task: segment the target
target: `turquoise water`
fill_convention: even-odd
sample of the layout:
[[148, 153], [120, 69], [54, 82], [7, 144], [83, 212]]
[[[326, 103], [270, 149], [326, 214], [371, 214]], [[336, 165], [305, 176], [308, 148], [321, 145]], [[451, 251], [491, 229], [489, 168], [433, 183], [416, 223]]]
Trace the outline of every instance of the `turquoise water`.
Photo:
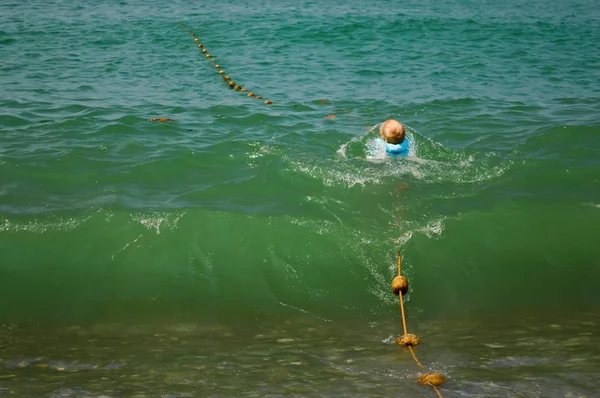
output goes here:
[[[254, 343], [265, 327], [271, 335], [256, 350], [277, 351], [280, 359], [245, 358], [258, 372], [236, 383], [233, 370], [206, 374], [208, 386], [230, 386], [258, 396], [389, 396], [399, 388], [407, 396], [433, 396], [431, 390], [414, 385], [415, 364], [390, 339], [401, 331], [397, 298], [389, 291], [398, 249], [411, 285], [407, 306], [410, 327], [434, 339], [420, 348], [423, 361], [451, 374], [443, 396], [594, 396], [600, 385], [588, 376], [598, 372], [598, 308], [600, 197], [600, 9], [594, 1], [426, 2], [292, 2], [110, 1], [86, 3], [70, 1], [3, 2], [0, 6], [0, 316], [0, 392], [28, 396], [77, 396], [79, 386], [90, 396], [133, 396], [115, 377], [100, 387], [90, 369], [48, 364], [85, 362], [100, 369], [113, 362], [129, 364], [116, 370], [128, 378], [145, 371], [121, 359], [123, 345], [112, 336], [123, 335], [139, 358], [151, 344], [171, 353], [156, 361], [155, 368], [177, 373], [195, 365], [170, 344], [151, 336], [184, 326], [196, 351], [212, 347], [208, 369], [216, 369], [230, 348]], [[394, 117], [408, 126], [417, 146], [417, 155], [404, 159], [367, 159], [379, 122]], [[318, 359], [309, 372], [297, 371], [292, 381], [264, 379], [259, 375], [303, 349]], [[233, 80], [274, 103], [270, 106], [230, 89], [181, 24], [191, 29]], [[311, 335], [313, 328], [332, 341], [357, 368], [341, 366]], [[525, 360], [508, 349], [514, 333], [497, 325], [518, 325], [530, 343]], [[98, 357], [80, 340], [73, 355], [70, 333], [91, 334], [111, 353]], [[542, 346], [571, 338], [581, 339], [569, 347], [575, 368]], [[148, 396], [176, 394], [172, 379], [150, 376], [144, 383], [156, 383]], [[200, 389], [198, 380], [188, 376], [187, 394], [241, 396], [229, 390]], [[40, 372], [64, 367], [82, 380], [59, 375], [55, 386], [47, 387]], [[280, 342], [298, 322], [295, 345], [282, 351]], [[484, 370], [486, 360], [508, 363], [499, 374]], [[232, 341], [218, 335], [219, 328], [245, 330]], [[316, 380], [313, 376], [333, 369], [342, 373]], [[172, 122], [148, 122], [157, 116], [178, 119]], [[362, 350], [347, 349], [350, 339]], [[383, 357], [376, 373], [367, 372]], [[293, 357], [287, 363], [312, 363]], [[9, 365], [31, 358], [24, 367]], [[315, 382], [314, 391], [299, 387]]]

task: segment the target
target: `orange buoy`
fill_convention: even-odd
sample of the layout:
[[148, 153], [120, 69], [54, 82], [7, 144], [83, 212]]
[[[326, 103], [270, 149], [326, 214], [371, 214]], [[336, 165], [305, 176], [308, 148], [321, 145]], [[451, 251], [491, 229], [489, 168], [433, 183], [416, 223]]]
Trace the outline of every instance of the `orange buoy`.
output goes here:
[[408, 290], [408, 282], [406, 278], [400, 275], [393, 278], [392, 283], [392, 289], [394, 293], [394, 294], [399, 295], [399, 291], [400, 293], [401, 291], [404, 296], [407, 292]]
[[396, 344], [402, 346], [406, 347], [409, 346], [415, 346], [419, 344], [420, 340], [416, 335], [412, 334], [408, 334], [401, 336], [396, 340]]
[[431, 371], [419, 376], [417, 379], [418, 382], [423, 385], [434, 386], [439, 386], [445, 383], [445, 378], [441, 373]]
[[177, 120], [178, 119], [174, 119], [165, 117], [157, 117], [153, 118], [149, 118], [148, 121], [151, 122], [156, 122], [156, 121], [160, 122], [164, 122], [168, 121], [173, 122]]

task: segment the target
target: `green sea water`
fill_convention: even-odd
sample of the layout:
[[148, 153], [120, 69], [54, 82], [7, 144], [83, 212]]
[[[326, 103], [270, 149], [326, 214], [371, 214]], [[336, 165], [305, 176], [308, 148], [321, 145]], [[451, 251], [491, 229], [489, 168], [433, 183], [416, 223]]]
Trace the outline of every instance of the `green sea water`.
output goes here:
[[[393, 345], [402, 330], [397, 299], [390, 291], [398, 251], [411, 286], [406, 305], [409, 328], [424, 340], [417, 353], [425, 366], [447, 374], [444, 397], [600, 397], [599, 304], [600, 248], [600, 7], [593, 0], [507, 1], [257, 1], [6, 1], [0, 7], [0, 396], [46, 397], [305, 396], [386, 396], [430, 397], [436, 394], [413, 381], [420, 371], [408, 353]], [[415, 143], [416, 155], [401, 159], [369, 156], [379, 123], [392, 117], [406, 124]], [[193, 31], [227, 75], [263, 101], [229, 88], [183, 26]], [[176, 121], [149, 122], [162, 116]]]

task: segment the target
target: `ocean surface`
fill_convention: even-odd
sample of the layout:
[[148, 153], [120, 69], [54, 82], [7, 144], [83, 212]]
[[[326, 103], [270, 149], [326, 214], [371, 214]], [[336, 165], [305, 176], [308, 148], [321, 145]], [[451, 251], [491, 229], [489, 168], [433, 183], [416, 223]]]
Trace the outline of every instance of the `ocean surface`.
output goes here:
[[[434, 391], [415, 382], [420, 370], [408, 352], [393, 344], [402, 331], [398, 298], [390, 291], [398, 251], [411, 288], [405, 302], [409, 330], [424, 341], [415, 351], [426, 369], [445, 373], [447, 382], [440, 390], [444, 397], [600, 397], [600, 20], [600, 6], [595, 0], [290, 1], [77, 1], [3, 0], [0, 9], [0, 397], [435, 397]], [[369, 155], [381, 123], [391, 117], [405, 124], [414, 142], [414, 154], [404, 159]], [[217, 71], [221, 70], [247, 92], [233, 90]], [[204, 56], [190, 30], [216, 62]]]

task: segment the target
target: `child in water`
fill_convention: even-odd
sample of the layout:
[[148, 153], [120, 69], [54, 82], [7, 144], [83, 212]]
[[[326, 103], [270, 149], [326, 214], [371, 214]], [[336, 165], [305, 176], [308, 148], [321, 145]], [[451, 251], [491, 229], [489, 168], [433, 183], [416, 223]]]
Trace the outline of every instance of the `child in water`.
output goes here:
[[406, 135], [405, 128], [401, 123], [393, 119], [387, 119], [380, 127], [380, 132], [381, 138], [385, 141], [386, 149], [386, 153], [393, 156], [409, 156], [410, 145], [409, 140]]

